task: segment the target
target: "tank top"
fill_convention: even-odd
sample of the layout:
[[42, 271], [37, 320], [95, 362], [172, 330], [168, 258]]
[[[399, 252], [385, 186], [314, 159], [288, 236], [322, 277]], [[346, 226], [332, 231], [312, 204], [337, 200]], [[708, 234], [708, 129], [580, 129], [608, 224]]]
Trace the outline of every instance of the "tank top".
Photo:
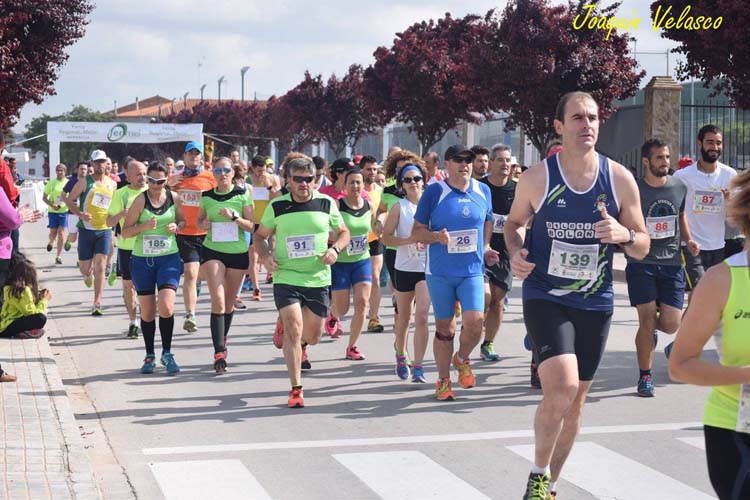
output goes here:
[[206, 170], [202, 170], [199, 174], [191, 177], [184, 177], [174, 186], [173, 191], [179, 195], [181, 203], [181, 207], [185, 223], [184, 227], [177, 234], [195, 236], [206, 235], [206, 231], [198, 227], [198, 218], [202, 193], [215, 188], [217, 184], [215, 179], [212, 173]]
[[249, 179], [252, 186], [252, 194], [255, 220], [260, 221], [270, 201], [270, 188], [264, 184], [257, 186], [252, 183], [252, 177], [248, 175], [247, 179]]
[[104, 230], [109, 229], [106, 222], [109, 206], [111, 203], [117, 188], [116, 183], [106, 176], [103, 176], [101, 182], [96, 182], [92, 176], [86, 176], [87, 187], [81, 194], [79, 198], [79, 207], [81, 211], [91, 215], [91, 221], [85, 221], [79, 218], [78, 227], [93, 230]]
[[[731, 279], [730, 289], [721, 317], [721, 326], [714, 337], [721, 364], [725, 366], [747, 366], [750, 362], [750, 290], [750, 271], [747, 251], [743, 251], [730, 257], [724, 261], [729, 268]], [[750, 432], [750, 388], [748, 384], [734, 384], [714, 387], [708, 397], [705, 407], [703, 420], [706, 425], [734, 431]], [[739, 409], [741, 398], [747, 402], [748, 412], [744, 415]]]
[[559, 165], [559, 154], [544, 160], [547, 180], [544, 197], [535, 213], [525, 246], [529, 253], [528, 260], [536, 265], [532, 272], [523, 282], [523, 300], [542, 299], [579, 309], [605, 311], [613, 311], [612, 261], [613, 244], [602, 244], [595, 236], [594, 224], [602, 219], [600, 209], [605, 207], [609, 215], [615, 218], [619, 217], [619, 203], [616, 196], [611, 166], [607, 157], [600, 154], [597, 175], [592, 185], [584, 192], [574, 191], [567, 183]]
[[147, 192], [142, 193], [145, 199], [144, 208], [138, 219], [139, 224], [149, 221], [152, 217], [156, 217], [157, 223], [156, 227], [142, 232], [137, 235], [134, 244], [132, 254], [139, 257], [156, 257], [173, 254], [178, 252], [175, 235], [166, 231], [166, 226], [171, 223], [175, 222], [175, 209], [173, 197], [171, 191], [167, 189], [165, 203], [157, 208], [153, 206]]
[[[396, 249], [395, 269], [407, 272], [425, 272], [426, 256], [427, 246], [422, 243], [414, 243], [407, 245], [399, 245]], [[399, 222], [396, 231], [396, 236], [400, 238], [408, 238], [411, 234], [414, 221], [414, 215], [418, 206], [404, 197], [397, 202], [400, 208], [399, 217]]]

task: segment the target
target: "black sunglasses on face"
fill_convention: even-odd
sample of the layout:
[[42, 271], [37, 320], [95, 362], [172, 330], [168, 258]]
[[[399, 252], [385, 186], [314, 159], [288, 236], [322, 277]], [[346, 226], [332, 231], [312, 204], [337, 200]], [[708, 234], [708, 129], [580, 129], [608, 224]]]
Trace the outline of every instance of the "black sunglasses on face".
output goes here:
[[298, 176], [294, 175], [293, 174], [292, 179], [295, 183], [304, 183], [311, 184], [315, 180], [315, 176]]
[[406, 184], [422, 182], [423, 178], [422, 176], [414, 176], [412, 177], [403, 177], [402, 182]]
[[472, 158], [468, 157], [455, 157], [450, 160], [456, 163], [460, 163], [471, 164], [473, 160]]
[[161, 185], [167, 182], [167, 178], [164, 178], [158, 179], [148, 176], [147, 177], [147, 181], [150, 183], [158, 185]]

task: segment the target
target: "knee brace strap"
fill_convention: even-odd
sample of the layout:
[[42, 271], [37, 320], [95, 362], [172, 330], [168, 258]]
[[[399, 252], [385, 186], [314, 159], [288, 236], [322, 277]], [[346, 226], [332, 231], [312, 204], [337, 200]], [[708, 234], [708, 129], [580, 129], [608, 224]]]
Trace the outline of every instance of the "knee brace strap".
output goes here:
[[435, 334], [435, 338], [441, 341], [451, 342], [454, 340], [455, 334], [447, 335], [443, 334], [436, 330]]

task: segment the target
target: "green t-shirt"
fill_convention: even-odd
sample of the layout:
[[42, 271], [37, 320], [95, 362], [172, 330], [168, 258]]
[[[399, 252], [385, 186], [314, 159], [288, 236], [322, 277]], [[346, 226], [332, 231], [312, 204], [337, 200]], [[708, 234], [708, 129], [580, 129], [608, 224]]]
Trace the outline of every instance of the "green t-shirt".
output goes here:
[[369, 251], [368, 236], [371, 226], [372, 214], [369, 202], [364, 199], [362, 208], [354, 209], [348, 206], [344, 198], [339, 199], [339, 210], [344, 223], [349, 230], [351, 236], [350, 241], [346, 248], [341, 251], [336, 262], [347, 263], [359, 262], [370, 257]]
[[156, 228], [144, 231], [138, 234], [135, 239], [132, 255], [140, 257], [156, 257], [173, 254], [178, 252], [175, 235], [176, 234], [167, 232], [166, 227], [169, 223], [174, 223], [176, 219], [176, 211], [171, 191], [167, 190], [166, 195], [166, 199], [163, 205], [157, 208], [153, 207], [147, 193], [143, 193], [145, 200], [144, 208], [139, 217], [138, 224], [144, 223], [155, 216], [157, 220]]
[[330, 266], [324, 264], [321, 259], [328, 247], [329, 229], [338, 229], [343, 221], [335, 201], [331, 198], [314, 190], [310, 201], [299, 203], [294, 201], [289, 193], [273, 200], [264, 213], [261, 224], [267, 228], [275, 231], [276, 237], [275, 256], [279, 267], [273, 274], [274, 284], [285, 284], [304, 287], [325, 287], [331, 284]]
[[235, 212], [242, 217], [244, 207], [253, 205], [250, 190], [235, 186], [229, 192], [221, 193], [216, 189], [202, 192], [200, 206], [206, 213], [211, 224], [203, 243], [205, 247], [218, 252], [232, 254], [239, 254], [248, 252], [248, 247], [244, 232], [236, 222], [219, 214], [220, 208], [227, 208]]
[[58, 205], [61, 207], [59, 210], [49, 207], [49, 213], [65, 213], [69, 211], [62, 197], [63, 189], [67, 183], [68, 179], [59, 180], [55, 177], [47, 183], [43, 192], [48, 196], [49, 201], [54, 205]]
[[[145, 186], [139, 190], [138, 189], [134, 189], [127, 185], [117, 190], [108, 209], [108, 215], [114, 215], [122, 212], [125, 207], [130, 207], [140, 193], [147, 190], [147, 186]], [[135, 243], [135, 237], [129, 238], [125, 238], [119, 235], [118, 242], [118, 248], [124, 250], [132, 251]], [[119, 225], [123, 223], [124, 217], [118, 221]]]
[[[396, 204], [397, 204], [402, 197], [397, 193], [401, 193], [397, 190], [394, 180], [394, 185], [388, 186], [384, 189], [381, 198], [381, 203], [386, 206], [386, 214], [389, 213], [391, 208]], [[397, 247], [393, 246], [386, 246], [387, 249], [397, 250]]]

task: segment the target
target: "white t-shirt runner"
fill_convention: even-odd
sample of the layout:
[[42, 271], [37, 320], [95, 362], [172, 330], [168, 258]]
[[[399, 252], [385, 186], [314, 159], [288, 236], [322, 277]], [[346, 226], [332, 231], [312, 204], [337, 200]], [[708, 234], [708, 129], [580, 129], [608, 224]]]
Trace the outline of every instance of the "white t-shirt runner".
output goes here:
[[685, 204], [685, 212], [692, 237], [700, 246], [702, 250], [715, 250], [724, 248], [725, 230], [725, 200], [721, 189], [730, 189], [731, 180], [738, 173], [732, 168], [717, 161], [717, 169], [711, 174], [700, 171], [696, 162], [676, 172], [674, 176], [684, 181], [688, 189]]

